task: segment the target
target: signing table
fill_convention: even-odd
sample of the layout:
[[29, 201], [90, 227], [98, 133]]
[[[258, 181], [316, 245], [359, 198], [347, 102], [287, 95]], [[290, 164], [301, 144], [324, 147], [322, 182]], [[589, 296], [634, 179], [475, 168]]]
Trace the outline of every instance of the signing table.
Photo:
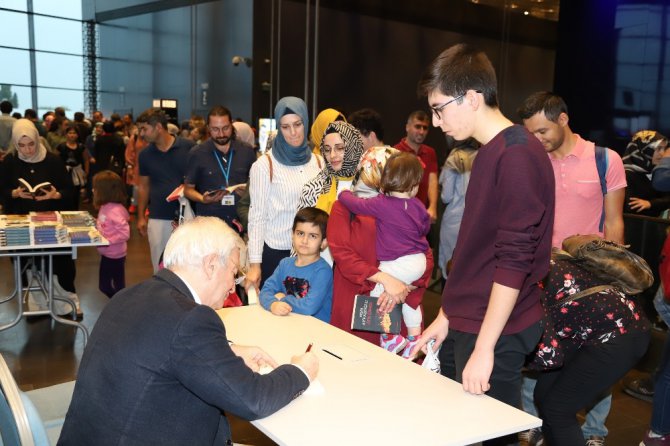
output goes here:
[[[48, 315], [54, 320], [63, 324], [74, 326], [82, 331], [85, 344], [88, 338], [88, 329], [76, 320], [76, 310], [74, 302], [65, 295], [54, 293], [55, 285], [53, 278], [53, 256], [67, 255], [76, 260], [78, 247], [102, 246], [108, 245], [108, 241], [99, 235], [94, 227], [95, 220], [86, 212], [54, 212], [34, 213], [24, 216], [0, 216], [0, 231], [2, 235], [0, 246], [0, 257], [12, 258], [14, 281], [13, 291], [0, 299], [0, 304], [16, 299], [18, 308], [15, 318], [8, 323], [0, 325], [0, 331], [10, 328], [18, 324], [23, 316]], [[45, 297], [47, 306], [42, 308], [28, 308], [26, 300], [31, 290], [40, 293]], [[65, 319], [57, 314], [55, 300], [64, 302], [72, 308], [73, 319]], [[47, 227], [63, 234], [56, 236], [58, 240], [54, 243], [39, 241], [41, 231]], [[10, 232], [14, 230], [21, 231], [25, 229], [26, 238], [12, 244], [7, 244], [11, 237]], [[31, 272], [29, 286], [23, 287], [22, 276], [29, 267]], [[44, 218], [46, 214], [56, 214], [56, 222], [35, 221]], [[74, 221], [77, 226], [68, 226], [63, 222]], [[21, 262], [22, 258], [32, 259], [28, 262]]]
[[279, 445], [394, 445], [398, 444], [439, 445], [466, 445], [540, 426], [541, 420], [486, 396], [471, 395], [464, 392], [461, 385], [312, 317], [294, 314], [284, 317], [276, 316], [256, 305], [218, 310], [229, 339], [239, 344], [260, 346], [280, 363], [289, 363], [292, 355], [303, 353], [309, 343], [313, 343], [312, 350], [319, 358], [318, 390], [313, 388], [273, 415], [252, 423]]

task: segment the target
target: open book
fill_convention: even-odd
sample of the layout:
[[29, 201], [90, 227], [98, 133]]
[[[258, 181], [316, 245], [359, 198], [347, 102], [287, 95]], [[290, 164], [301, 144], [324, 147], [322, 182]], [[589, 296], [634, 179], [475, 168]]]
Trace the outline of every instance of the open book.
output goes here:
[[44, 195], [50, 191], [53, 186], [50, 182], [43, 182], [33, 186], [24, 179], [19, 177], [18, 181], [23, 189], [24, 189], [34, 197]]
[[241, 183], [235, 185], [217, 189], [209, 190], [204, 193], [204, 195], [211, 195], [215, 194], [220, 191], [224, 191], [228, 194], [230, 194], [236, 191], [238, 189], [240, 193], [246, 190], [246, 183]]

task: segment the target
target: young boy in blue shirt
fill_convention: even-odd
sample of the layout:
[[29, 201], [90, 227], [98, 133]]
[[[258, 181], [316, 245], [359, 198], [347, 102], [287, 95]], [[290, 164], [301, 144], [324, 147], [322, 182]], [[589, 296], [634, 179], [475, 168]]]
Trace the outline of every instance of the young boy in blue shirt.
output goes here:
[[333, 277], [331, 266], [320, 256], [321, 251], [328, 245], [325, 238], [328, 214], [322, 210], [309, 206], [298, 211], [293, 221], [292, 246], [297, 256], [282, 259], [272, 275], [265, 282], [260, 294], [259, 299], [262, 306], [276, 315], [285, 316], [292, 312], [307, 315], [311, 315], [325, 322], [330, 321], [332, 303]]

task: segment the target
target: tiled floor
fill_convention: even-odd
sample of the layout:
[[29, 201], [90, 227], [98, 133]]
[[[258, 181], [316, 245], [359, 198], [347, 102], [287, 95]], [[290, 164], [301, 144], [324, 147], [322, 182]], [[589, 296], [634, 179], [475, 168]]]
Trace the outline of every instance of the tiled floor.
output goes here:
[[[83, 349], [82, 335], [73, 328], [54, 323], [45, 316], [21, 321], [17, 326], [0, 333], [0, 351], [7, 361], [20, 387], [25, 390], [43, 387], [74, 379]], [[610, 433], [607, 439], [607, 446], [629, 446], [638, 444], [650, 419], [651, 404], [630, 397], [622, 392], [619, 385], [614, 391], [613, 408], [607, 423]], [[107, 299], [97, 288], [99, 257], [94, 248], [81, 248], [77, 262], [77, 288], [84, 314], [83, 324], [92, 329]], [[146, 239], [141, 238], [133, 228], [126, 268], [127, 285], [135, 284], [152, 275]], [[233, 435], [237, 442], [262, 446], [275, 444], [247, 422], [232, 418]], [[0, 259], [0, 297], [8, 292], [11, 285], [11, 265], [8, 259]], [[438, 311], [440, 296], [435, 292], [427, 292], [424, 302], [427, 320], [432, 320]], [[0, 304], [0, 324], [10, 319], [13, 303]], [[655, 333], [651, 351], [647, 356], [654, 357], [661, 345], [664, 334]], [[626, 379], [639, 375], [639, 371], [633, 370]], [[641, 368], [645, 367], [644, 360]]]

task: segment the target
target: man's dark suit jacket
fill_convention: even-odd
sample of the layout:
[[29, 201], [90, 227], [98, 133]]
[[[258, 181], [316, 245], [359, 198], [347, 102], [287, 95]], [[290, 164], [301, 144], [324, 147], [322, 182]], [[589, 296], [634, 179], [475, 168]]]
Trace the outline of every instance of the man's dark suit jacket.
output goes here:
[[149, 280], [121, 292], [111, 299], [96, 324], [82, 358], [74, 393], [58, 444], [63, 445], [198, 445], [231, 444], [230, 429], [223, 411], [228, 411], [244, 419], [252, 420], [268, 416], [284, 406], [308, 387], [310, 381], [301, 370], [291, 365], [282, 365], [269, 374], [261, 375], [252, 372], [230, 348], [222, 321], [211, 307], [196, 304], [184, 282], [176, 274], [163, 269]]

